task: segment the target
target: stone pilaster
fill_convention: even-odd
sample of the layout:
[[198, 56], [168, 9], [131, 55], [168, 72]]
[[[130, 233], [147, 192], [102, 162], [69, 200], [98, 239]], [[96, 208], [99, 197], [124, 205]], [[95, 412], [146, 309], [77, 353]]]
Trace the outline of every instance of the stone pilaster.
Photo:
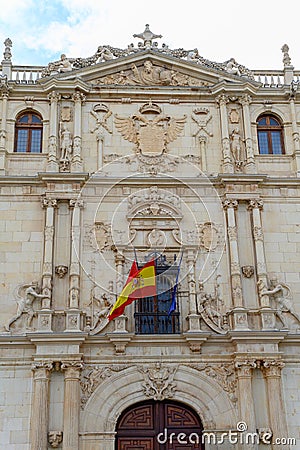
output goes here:
[[71, 163], [71, 172], [83, 172], [83, 165], [81, 152], [82, 148], [82, 104], [85, 100], [85, 96], [81, 92], [77, 91], [73, 94], [74, 108], [74, 132], [73, 149], [73, 153]]
[[222, 94], [216, 100], [218, 104], [220, 109], [221, 129], [222, 150], [223, 154], [223, 173], [234, 173], [234, 167], [231, 154], [230, 147], [230, 143], [228, 123], [228, 119], [227, 110], [226, 106], [229, 100], [226, 95]]
[[240, 102], [242, 106], [243, 110], [244, 127], [245, 133], [245, 137], [246, 159], [246, 173], [256, 173], [256, 168], [254, 156], [251, 130], [251, 126], [250, 111], [249, 106], [252, 100], [250, 96], [246, 94], [241, 98]]
[[0, 175], [4, 175], [6, 167], [6, 149], [7, 117], [7, 113], [9, 93], [8, 86], [7, 82], [4, 82], [0, 87], [0, 100], [1, 104], [0, 108], [1, 114], [1, 118], [0, 141]]
[[[271, 359], [263, 362], [262, 367], [263, 373], [266, 380], [267, 396], [269, 415], [270, 424], [273, 434], [273, 441], [277, 438], [284, 438], [288, 436], [285, 408], [283, 399], [282, 388], [281, 371], [285, 364], [279, 359]], [[276, 449], [281, 450], [289, 449], [289, 446], [285, 445], [276, 445]]]
[[223, 206], [226, 212], [227, 222], [227, 229], [229, 248], [230, 268], [231, 284], [233, 304], [234, 310], [233, 308], [234, 330], [248, 330], [248, 322], [247, 313], [244, 308], [242, 290], [241, 270], [239, 258], [237, 234], [237, 226], [236, 222], [235, 211], [238, 207], [238, 201], [235, 199], [225, 199], [223, 202]]
[[189, 326], [189, 332], [200, 332], [200, 316], [197, 312], [197, 307], [196, 284], [196, 275], [195, 271], [196, 257], [194, 249], [188, 249], [186, 252], [186, 261], [188, 269], [188, 281], [189, 303], [189, 312], [188, 316]]
[[80, 252], [81, 218], [81, 208], [83, 208], [83, 201], [78, 199], [71, 199], [68, 206], [72, 209], [71, 236], [71, 257], [70, 266], [69, 289], [68, 309], [66, 316], [66, 331], [80, 331], [80, 312], [79, 308], [80, 292]]
[[[252, 391], [252, 372], [258, 366], [254, 360], [238, 360], [235, 362], [236, 374], [237, 372], [238, 387], [239, 397], [238, 401], [239, 411], [239, 421], [245, 422], [247, 425], [247, 432], [254, 433], [256, 430], [255, 414], [254, 407], [254, 403]], [[255, 449], [258, 447], [255, 445], [248, 444], [241, 448]]]
[[51, 309], [52, 297], [53, 262], [54, 232], [54, 223], [55, 209], [57, 206], [57, 200], [50, 198], [42, 198], [42, 205], [46, 211], [44, 234], [44, 245], [43, 262], [42, 285], [42, 294], [46, 295], [42, 300], [42, 304], [41, 309], [38, 314], [38, 330], [47, 332], [52, 330], [52, 313]]
[[80, 374], [84, 364], [80, 361], [68, 361], [66, 362], [62, 362], [61, 368], [64, 373], [64, 403], [63, 426], [63, 450], [79, 450], [79, 423], [80, 401]]
[[50, 111], [49, 134], [48, 157], [46, 172], [59, 172], [58, 153], [58, 102], [61, 98], [59, 92], [53, 91], [48, 95], [48, 99], [50, 103]]
[[297, 177], [300, 177], [300, 140], [299, 131], [297, 123], [297, 119], [295, 103], [295, 93], [293, 93], [289, 98], [291, 116], [292, 120], [292, 131], [294, 148], [295, 166]]
[[201, 170], [205, 172], [206, 170], [207, 172], [207, 167], [206, 152], [207, 140], [206, 136], [199, 136], [200, 153], [201, 165]]
[[52, 362], [37, 362], [33, 364], [32, 369], [34, 371], [33, 378], [33, 396], [32, 401], [31, 424], [30, 437], [31, 447], [30, 445], [31, 450], [47, 450], [48, 448], [47, 436], [48, 432], [48, 425], [49, 405], [48, 401], [49, 397], [49, 387], [50, 373], [52, 369]]

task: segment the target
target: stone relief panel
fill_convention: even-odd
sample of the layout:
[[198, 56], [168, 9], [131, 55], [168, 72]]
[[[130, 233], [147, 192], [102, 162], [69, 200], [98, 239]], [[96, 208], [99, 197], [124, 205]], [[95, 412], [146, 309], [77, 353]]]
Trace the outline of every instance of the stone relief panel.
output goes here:
[[80, 384], [81, 392], [81, 409], [84, 409], [86, 404], [90, 397], [96, 389], [101, 383], [115, 374], [124, 370], [130, 367], [126, 364], [120, 364], [118, 365], [103, 366], [99, 365], [85, 365], [81, 374]]
[[170, 70], [154, 64], [151, 60], [146, 60], [142, 66], [136, 66], [134, 63], [129, 70], [123, 70], [117, 73], [101, 77], [93, 82], [96, 84], [115, 85], [146, 85], [150, 86], [154, 85], [171, 86], [209, 86], [212, 84], [207, 81], [200, 80], [196, 78], [179, 72], [174, 70]]
[[175, 393], [176, 389], [176, 383], [174, 382], [174, 378], [177, 368], [176, 366], [168, 366], [158, 363], [154, 365], [149, 367], [139, 367], [138, 369], [144, 378], [144, 382], [142, 385], [144, 390], [144, 394], [148, 397], [153, 399], [157, 401], [161, 401], [173, 397]]

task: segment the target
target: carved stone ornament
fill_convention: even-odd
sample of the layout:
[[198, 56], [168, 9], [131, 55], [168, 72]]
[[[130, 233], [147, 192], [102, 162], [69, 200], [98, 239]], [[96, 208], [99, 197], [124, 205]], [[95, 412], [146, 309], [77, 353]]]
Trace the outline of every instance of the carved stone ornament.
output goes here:
[[251, 278], [254, 274], [254, 267], [250, 265], [245, 265], [247, 266], [242, 266], [242, 272], [243, 276], [247, 278]]
[[206, 222], [203, 224], [199, 224], [198, 227], [199, 229], [200, 245], [203, 249], [207, 251], [211, 251], [215, 250], [219, 243], [220, 239], [220, 235], [218, 227], [214, 224], [210, 222]]
[[48, 434], [48, 441], [51, 447], [54, 448], [58, 448], [61, 443], [63, 439], [63, 432], [61, 431], [49, 431]]
[[215, 281], [214, 292], [210, 294], [205, 292], [204, 288], [202, 283], [199, 284], [200, 291], [198, 297], [198, 307], [199, 313], [202, 319], [208, 327], [214, 331], [219, 334], [226, 334], [229, 329], [227, 317], [226, 313], [224, 309], [224, 304], [220, 294], [220, 286], [218, 280], [219, 276], [217, 276]]
[[176, 384], [173, 380], [177, 369], [177, 367], [163, 366], [158, 362], [155, 366], [147, 367], [140, 367], [139, 370], [143, 375], [144, 379], [143, 387], [145, 395], [157, 401], [161, 401], [173, 397], [176, 389]]
[[91, 299], [90, 303], [91, 307], [91, 313], [90, 315], [91, 319], [91, 323], [89, 327], [84, 330], [89, 332], [92, 336], [99, 333], [109, 324], [108, 318], [109, 312], [116, 299], [113, 293], [113, 286], [111, 282], [110, 284], [112, 288], [110, 292], [104, 292], [99, 286], [94, 286], [91, 291]]
[[17, 310], [15, 314], [9, 320], [5, 326], [5, 330], [9, 332], [12, 325], [20, 319], [25, 316], [23, 324], [21, 321], [21, 327], [27, 330], [32, 330], [32, 320], [36, 315], [36, 311], [34, 308], [34, 302], [38, 299], [43, 299], [48, 296], [40, 293], [40, 289], [38, 281], [34, 281], [29, 284], [23, 284], [16, 287], [14, 294], [16, 299], [17, 305]]
[[217, 381], [219, 385], [221, 385], [224, 391], [227, 392], [231, 401], [236, 402], [237, 400], [237, 396], [236, 392], [237, 388], [237, 379], [235, 369], [232, 363], [213, 364], [205, 363], [191, 363], [187, 366], [194, 369], [205, 373], [209, 377]]
[[59, 265], [55, 267], [55, 272], [58, 276], [60, 278], [65, 278], [63, 277], [67, 274], [68, 270], [68, 267], [64, 265]]
[[109, 118], [112, 114], [112, 110], [109, 110], [108, 106], [102, 103], [93, 106], [93, 108], [90, 112], [90, 113], [94, 118], [96, 122], [95, 127], [90, 131], [93, 133], [98, 137], [102, 134], [103, 130], [105, 130], [110, 134], [112, 134], [112, 130], [110, 126], [109, 126], [107, 122]]
[[117, 129], [125, 139], [135, 144], [136, 146], [136, 152], [142, 154], [140, 155], [151, 157], [160, 156], [167, 151], [167, 144], [177, 139], [177, 138], [182, 131], [186, 121], [186, 116], [176, 119], [162, 113], [161, 109], [158, 105], [150, 103], [144, 104], [139, 110], [140, 114], [136, 114], [126, 118], [115, 115], [115, 124]]
[[197, 108], [193, 110], [192, 116], [192, 120], [196, 123], [198, 127], [197, 132], [193, 133], [193, 137], [199, 137], [207, 135], [207, 136], [212, 137], [213, 133], [207, 129], [208, 124], [212, 118], [212, 116], [210, 113], [208, 108]]
[[87, 402], [90, 397], [96, 389], [103, 381], [117, 373], [126, 369], [130, 366], [126, 364], [119, 365], [101, 366], [96, 366], [88, 365], [90, 366], [85, 366], [82, 372], [80, 381], [81, 393], [81, 409], [85, 409], [84, 408]]
[[[41, 76], [45, 77], [53, 75], [67, 73], [73, 70], [91, 66], [97, 64], [105, 64], [116, 58], [125, 57], [150, 50], [154, 53], [165, 55], [181, 60], [185, 60], [187, 64], [198, 65], [217, 70], [224, 73], [247, 77], [251, 79], [255, 79], [253, 73], [243, 65], [239, 64], [232, 58], [228, 61], [219, 63], [211, 61], [200, 56], [197, 48], [187, 50], [182, 48], [174, 49], [170, 49], [164, 42], [160, 48], [155, 40], [163, 37], [151, 32], [147, 23], [144, 32], [139, 34], [135, 34], [132, 36], [142, 40], [136, 48], [132, 42], [124, 49], [116, 48], [109, 45], [101, 45], [93, 55], [86, 58], [76, 57], [78, 58], [69, 58], [64, 54], [61, 55], [60, 60], [49, 63], [42, 72]], [[155, 74], [149, 74], [154, 77], [158, 77], [162, 84], [170, 84], [170, 79], [175, 83], [179, 84], [176, 78], [178, 77], [177, 73], [171, 70], [164, 70]], [[128, 75], [121, 72], [118, 77], [121, 78]], [[10, 48], [7, 51], [7, 58], [9, 58]]]

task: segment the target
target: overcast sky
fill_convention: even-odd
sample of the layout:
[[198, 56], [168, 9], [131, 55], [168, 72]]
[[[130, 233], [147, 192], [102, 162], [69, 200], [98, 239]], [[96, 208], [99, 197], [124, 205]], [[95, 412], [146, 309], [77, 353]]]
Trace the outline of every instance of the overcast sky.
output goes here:
[[139, 40], [133, 37], [133, 33], [142, 33], [147, 22], [152, 32], [164, 36], [157, 42], [165, 43], [171, 48], [198, 49], [200, 55], [212, 61], [223, 62], [233, 57], [241, 64], [250, 69], [283, 69], [281, 46], [288, 43], [290, 56], [295, 69], [300, 69], [299, 26], [298, 0], [291, 0], [282, 6], [278, 2], [253, 0], [248, 2], [241, 0], [138, 0], [6, 0], [0, 11], [0, 39], [2, 43], [9, 36], [13, 42], [13, 63], [25, 65], [45, 65], [49, 62], [59, 59], [61, 52], [70, 57], [88, 57], [95, 53], [98, 46], [107, 44], [125, 49], [132, 41], [136, 46]]

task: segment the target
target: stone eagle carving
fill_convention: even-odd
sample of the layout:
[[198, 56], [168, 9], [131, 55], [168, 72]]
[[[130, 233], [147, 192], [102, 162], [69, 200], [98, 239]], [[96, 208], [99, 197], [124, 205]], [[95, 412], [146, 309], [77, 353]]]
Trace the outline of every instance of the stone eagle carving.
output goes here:
[[148, 118], [142, 114], [134, 115], [130, 117], [121, 117], [115, 114], [115, 125], [117, 129], [125, 139], [137, 145], [137, 149], [144, 155], [153, 156], [161, 155], [166, 149], [167, 144], [177, 139], [177, 138], [183, 129], [186, 121], [186, 116], [179, 118], [174, 118], [160, 113], [153, 118]]

